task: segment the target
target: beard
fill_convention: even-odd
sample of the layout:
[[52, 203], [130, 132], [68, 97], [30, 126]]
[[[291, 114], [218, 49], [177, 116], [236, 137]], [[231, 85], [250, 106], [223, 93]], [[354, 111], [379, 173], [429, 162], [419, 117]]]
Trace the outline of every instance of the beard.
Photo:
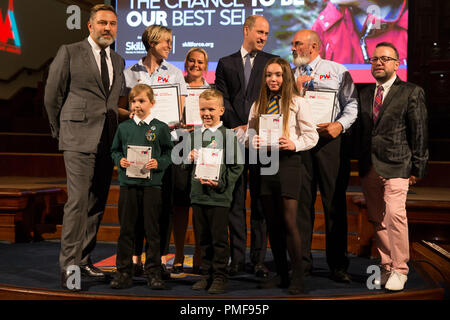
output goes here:
[[305, 56], [297, 55], [298, 56], [293, 59], [294, 66], [299, 67], [308, 64], [310, 60], [310, 58], [309, 56]]
[[114, 43], [115, 39], [113, 35], [109, 34], [111, 38], [107, 38], [102, 35], [96, 36], [97, 43], [101, 46], [105, 48], [109, 46], [113, 43]]

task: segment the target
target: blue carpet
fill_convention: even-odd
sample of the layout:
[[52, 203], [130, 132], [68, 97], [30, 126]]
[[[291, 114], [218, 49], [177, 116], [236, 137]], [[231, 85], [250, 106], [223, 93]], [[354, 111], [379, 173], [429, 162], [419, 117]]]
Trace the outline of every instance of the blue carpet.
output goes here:
[[[34, 243], [22, 243], [12, 244], [0, 243], [0, 284], [55, 290], [60, 290], [58, 256], [60, 245], [57, 241], [43, 241]], [[324, 252], [320, 251], [313, 252], [314, 264], [313, 274], [305, 279], [306, 293], [303, 297], [338, 296], [385, 293], [385, 290], [369, 290], [366, 286], [366, 280], [368, 276], [366, 272], [368, 266], [379, 263], [377, 260], [354, 256], [350, 256], [350, 265], [348, 271], [352, 279], [352, 284], [341, 284], [328, 279], [329, 273]], [[191, 290], [192, 284], [197, 280], [199, 276], [188, 274], [184, 277], [166, 281], [167, 290], [159, 291], [154, 291], [147, 287], [146, 278], [135, 278], [134, 284], [132, 288], [121, 290], [114, 290], [109, 287], [109, 283], [90, 280], [82, 278], [82, 289], [88, 293], [97, 294], [153, 296], [197, 298], [211, 296], [206, 293]], [[213, 296], [220, 298], [264, 298], [273, 299], [290, 297], [285, 289], [258, 289], [257, 286], [260, 280], [248, 272], [229, 278], [227, 294]], [[96, 263], [110, 257], [116, 253], [116, 244], [108, 243], [98, 243], [92, 257], [93, 262]], [[411, 269], [405, 291], [429, 288], [427, 284], [413, 267]], [[266, 264], [273, 271], [272, 257], [268, 249]], [[193, 248], [186, 245], [186, 254], [192, 254]]]

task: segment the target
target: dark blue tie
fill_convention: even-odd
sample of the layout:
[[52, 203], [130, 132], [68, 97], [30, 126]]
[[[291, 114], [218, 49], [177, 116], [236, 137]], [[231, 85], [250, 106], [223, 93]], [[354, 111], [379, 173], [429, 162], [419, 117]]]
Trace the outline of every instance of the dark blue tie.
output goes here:
[[245, 88], [247, 88], [247, 87], [251, 73], [252, 69], [251, 59], [253, 56], [253, 54], [249, 53], [246, 56], [244, 67], [245, 84]]

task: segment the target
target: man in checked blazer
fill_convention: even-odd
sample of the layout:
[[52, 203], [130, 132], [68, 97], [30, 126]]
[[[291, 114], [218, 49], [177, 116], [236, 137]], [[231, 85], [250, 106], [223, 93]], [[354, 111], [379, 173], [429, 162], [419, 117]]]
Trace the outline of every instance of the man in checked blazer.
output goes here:
[[408, 226], [406, 211], [406, 201], [409, 185], [413, 185], [424, 176], [428, 157], [427, 138], [427, 113], [423, 89], [416, 85], [401, 80], [395, 75], [400, 64], [397, 50], [391, 43], [383, 42], [377, 45], [371, 60], [371, 72], [376, 80], [376, 84], [370, 85], [362, 90], [360, 94], [361, 108], [360, 128], [361, 132], [361, 156], [359, 160], [359, 172], [363, 189], [367, 204], [369, 219], [374, 224], [376, 245], [381, 258], [381, 277], [375, 284], [384, 285], [387, 290], [397, 291], [403, 289], [407, 280], [409, 253]]
[[50, 68], [45, 90], [45, 106], [47, 111], [53, 137], [59, 139], [59, 149], [63, 151], [67, 180], [68, 199], [65, 205], [61, 238], [61, 248], [59, 260], [61, 271], [62, 288], [75, 290], [80, 288], [67, 288], [67, 280], [70, 276], [68, 266], [79, 266], [83, 275], [98, 278], [104, 277], [103, 273], [92, 265], [90, 255], [95, 246], [97, 233], [103, 214], [111, 180], [113, 166], [110, 154], [110, 148], [118, 122], [118, 100], [123, 81], [124, 60], [109, 47], [115, 40], [117, 29], [117, 17], [113, 7], [109, 5], [96, 5], [91, 10], [88, 26], [90, 34], [88, 38], [80, 42], [61, 46]]
[[[217, 67], [215, 84], [217, 89], [224, 95], [225, 112], [222, 118], [224, 126], [235, 130], [239, 138], [246, 132], [250, 108], [259, 95], [264, 68], [268, 60], [276, 56], [262, 51], [267, 40], [269, 29], [269, 22], [262, 16], [255, 15], [247, 17], [244, 23], [243, 30], [244, 39], [240, 51], [220, 59]], [[267, 230], [259, 196], [259, 171], [256, 165], [249, 165], [247, 155], [246, 165], [242, 174], [236, 183], [229, 217], [231, 262], [229, 271], [231, 275], [235, 275], [244, 269], [247, 232], [245, 200], [247, 191], [247, 172], [249, 172], [249, 183], [251, 199], [251, 241], [250, 256], [254, 273], [260, 277], [267, 277], [268, 272], [263, 263], [266, 251]], [[252, 64], [248, 73], [249, 78], [246, 80], [245, 66], [247, 60]]]

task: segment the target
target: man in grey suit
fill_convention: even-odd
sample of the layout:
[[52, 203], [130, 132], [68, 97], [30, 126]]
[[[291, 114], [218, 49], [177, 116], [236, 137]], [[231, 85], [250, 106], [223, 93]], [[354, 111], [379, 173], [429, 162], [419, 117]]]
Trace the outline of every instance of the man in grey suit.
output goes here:
[[59, 149], [63, 151], [67, 178], [67, 188], [68, 198], [64, 208], [64, 214], [61, 238], [61, 248], [59, 260], [61, 271], [61, 284], [63, 288], [76, 290], [81, 288], [68, 288], [67, 281], [70, 275], [68, 268], [72, 266], [79, 266], [83, 275], [102, 279], [105, 275], [91, 264], [90, 255], [96, 245], [96, 236], [103, 214], [111, 181], [113, 165], [110, 155], [110, 147], [118, 122], [118, 100], [123, 81], [124, 60], [109, 47], [115, 40], [117, 29], [117, 17], [112, 5], [95, 5], [91, 10], [88, 26], [90, 34], [88, 38], [80, 42], [61, 46], [50, 68], [45, 91], [45, 104], [53, 136], [59, 140]]
[[428, 157], [427, 138], [427, 112], [424, 91], [419, 86], [401, 80], [395, 74], [400, 65], [398, 50], [391, 43], [382, 42], [377, 45], [371, 58], [371, 72], [377, 83], [365, 87], [360, 94], [361, 105], [360, 132], [361, 141], [360, 146], [359, 173], [367, 205], [369, 220], [374, 225], [376, 245], [381, 258], [381, 277], [376, 282], [380, 287], [384, 285], [387, 290], [396, 291], [403, 290], [409, 269], [407, 263], [409, 259], [408, 223], [406, 211], [406, 203], [408, 188], [425, 175]]

